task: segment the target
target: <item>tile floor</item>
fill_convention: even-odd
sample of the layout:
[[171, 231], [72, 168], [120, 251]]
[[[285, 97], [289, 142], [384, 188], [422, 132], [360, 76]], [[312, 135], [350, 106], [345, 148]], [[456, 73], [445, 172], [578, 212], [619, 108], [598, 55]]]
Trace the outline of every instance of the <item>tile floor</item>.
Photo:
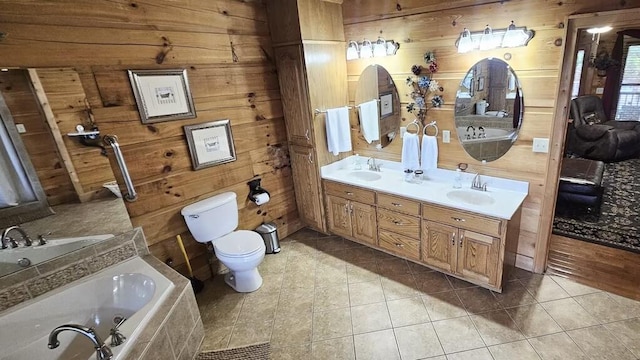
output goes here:
[[212, 279], [197, 297], [205, 329], [202, 350], [229, 348], [262, 342], [271, 342], [272, 359], [364, 360], [423, 359], [452, 360], [475, 359], [556, 359], [561, 360], [584, 359], [640, 359], [640, 303], [578, 284], [559, 277], [537, 275], [516, 269], [501, 295], [338, 237], [324, 235], [304, 229], [281, 241], [282, 253], [267, 256], [259, 268], [264, 280], [262, 288], [251, 294], [236, 293], [224, 284], [221, 276]]

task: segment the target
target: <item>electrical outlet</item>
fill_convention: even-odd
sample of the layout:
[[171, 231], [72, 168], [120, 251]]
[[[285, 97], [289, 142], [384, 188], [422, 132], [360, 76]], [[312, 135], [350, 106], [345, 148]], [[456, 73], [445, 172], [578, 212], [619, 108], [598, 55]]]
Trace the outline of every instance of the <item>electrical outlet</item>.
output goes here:
[[604, 88], [602, 87], [597, 87], [596, 90], [595, 94], [596, 93], [598, 95], [602, 95], [604, 92]]
[[549, 139], [547, 138], [533, 138], [533, 152], [546, 153], [548, 153], [549, 149]]
[[26, 129], [24, 125], [25, 124], [15, 124], [17, 131], [22, 134], [22, 133], [26, 133]]
[[448, 130], [443, 130], [442, 133], [443, 139], [443, 143], [450, 143], [450, 131]]

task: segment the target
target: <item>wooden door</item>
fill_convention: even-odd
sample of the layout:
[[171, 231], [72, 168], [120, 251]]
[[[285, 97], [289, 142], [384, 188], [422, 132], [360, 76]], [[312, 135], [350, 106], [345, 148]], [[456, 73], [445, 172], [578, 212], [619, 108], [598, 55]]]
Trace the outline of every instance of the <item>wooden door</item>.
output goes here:
[[319, 177], [315, 164], [314, 156], [312, 148], [292, 145], [289, 149], [292, 169], [292, 174], [297, 205], [299, 216], [302, 222], [311, 227], [320, 231], [325, 232], [323, 217], [322, 204], [320, 196]]
[[331, 233], [347, 237], [352, 237], [352, 225], [350, 201], [339, 197], [328, 195], [327, 200], [328, 228]]
[[364, 204], [356, 202], [351, 202], [352, 216], [352, 230], [354, 238], [370, 244], [377, 245], [377, 227], [376, 210], [374, 206]]
[[456, 265], [456, 244], [458, 233], [458, 229], [452, 226], [446, 225], [440, 223], [424, 220], [422, 228], [422, 261], [427, 264], [441, 269], [447, 272], [455, 273]]
[[481, 234], [467, 230], [459, 230], [460, 237], [457, 246], [457, 273], [465, 278], [493, 286], [498, 288], [498, 268], [502, 263], [499, 258], [500, 244], [500, 239], [495, 237]]
[[312, 146], [314, 140], [312, 121], [313, 120], [309, 103], [307, 84], [304, 65], [304, 60], [301, 45], [289, 45], [291, 46], [277, 47], [274, 50], [280, 88], [281, 98], [283, 105], [283, 112], [286, 124], [288, 139], [291, 144]]

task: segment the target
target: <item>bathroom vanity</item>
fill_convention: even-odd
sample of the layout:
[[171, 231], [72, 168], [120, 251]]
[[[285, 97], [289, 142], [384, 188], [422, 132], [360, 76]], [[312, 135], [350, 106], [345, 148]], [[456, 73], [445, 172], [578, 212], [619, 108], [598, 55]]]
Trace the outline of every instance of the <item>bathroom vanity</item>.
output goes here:
[[420, 264], [501, 293], [504, 274], [505, 264], [514, 265], [519, 231], [520, 208], [528, 192], [528, 183], [480, 175], [480, 181], [487, 184], [487, 191], [471, 190], [471, 182], [475, 174], [463, 174], [462, 189], [453, 189], [455, 172], [441, 169], [434, 170], [421, 184], [404, 182], [399, 163], [378, 160], [382, 165], [380, 172], [365, 170], [354, 170], [352, 157], [321, 168], [329, 232], [374, 248]]

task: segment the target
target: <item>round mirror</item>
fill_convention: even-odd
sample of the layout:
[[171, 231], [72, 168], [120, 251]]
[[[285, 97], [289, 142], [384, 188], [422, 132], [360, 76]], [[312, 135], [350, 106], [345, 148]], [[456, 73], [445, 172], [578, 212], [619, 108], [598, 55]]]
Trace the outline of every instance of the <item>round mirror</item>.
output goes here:
[[523, 111], [523, 98], [521, 88], [515, 73], [506, 62], [498, 59], [483, 59], [477, 63], [470, 69], [462, 80], [456, 94], [455, 113], [455, 123], [458, 139], [467, 153], [476, 160], [494, 161], [498, 159], [508, 151], [517, 138], [518, 132], [521, 126]]
[[360, 75], [355, 94], [355, 103], [357, 111], [361, 137], [368, 143], [377, 146], [378, 144], [382, 147], [389, 145], [398, 132], [401, 120], [400, 107], [400, 99], [394, 82], [387, 70], [379, 65], [370, 65]]

